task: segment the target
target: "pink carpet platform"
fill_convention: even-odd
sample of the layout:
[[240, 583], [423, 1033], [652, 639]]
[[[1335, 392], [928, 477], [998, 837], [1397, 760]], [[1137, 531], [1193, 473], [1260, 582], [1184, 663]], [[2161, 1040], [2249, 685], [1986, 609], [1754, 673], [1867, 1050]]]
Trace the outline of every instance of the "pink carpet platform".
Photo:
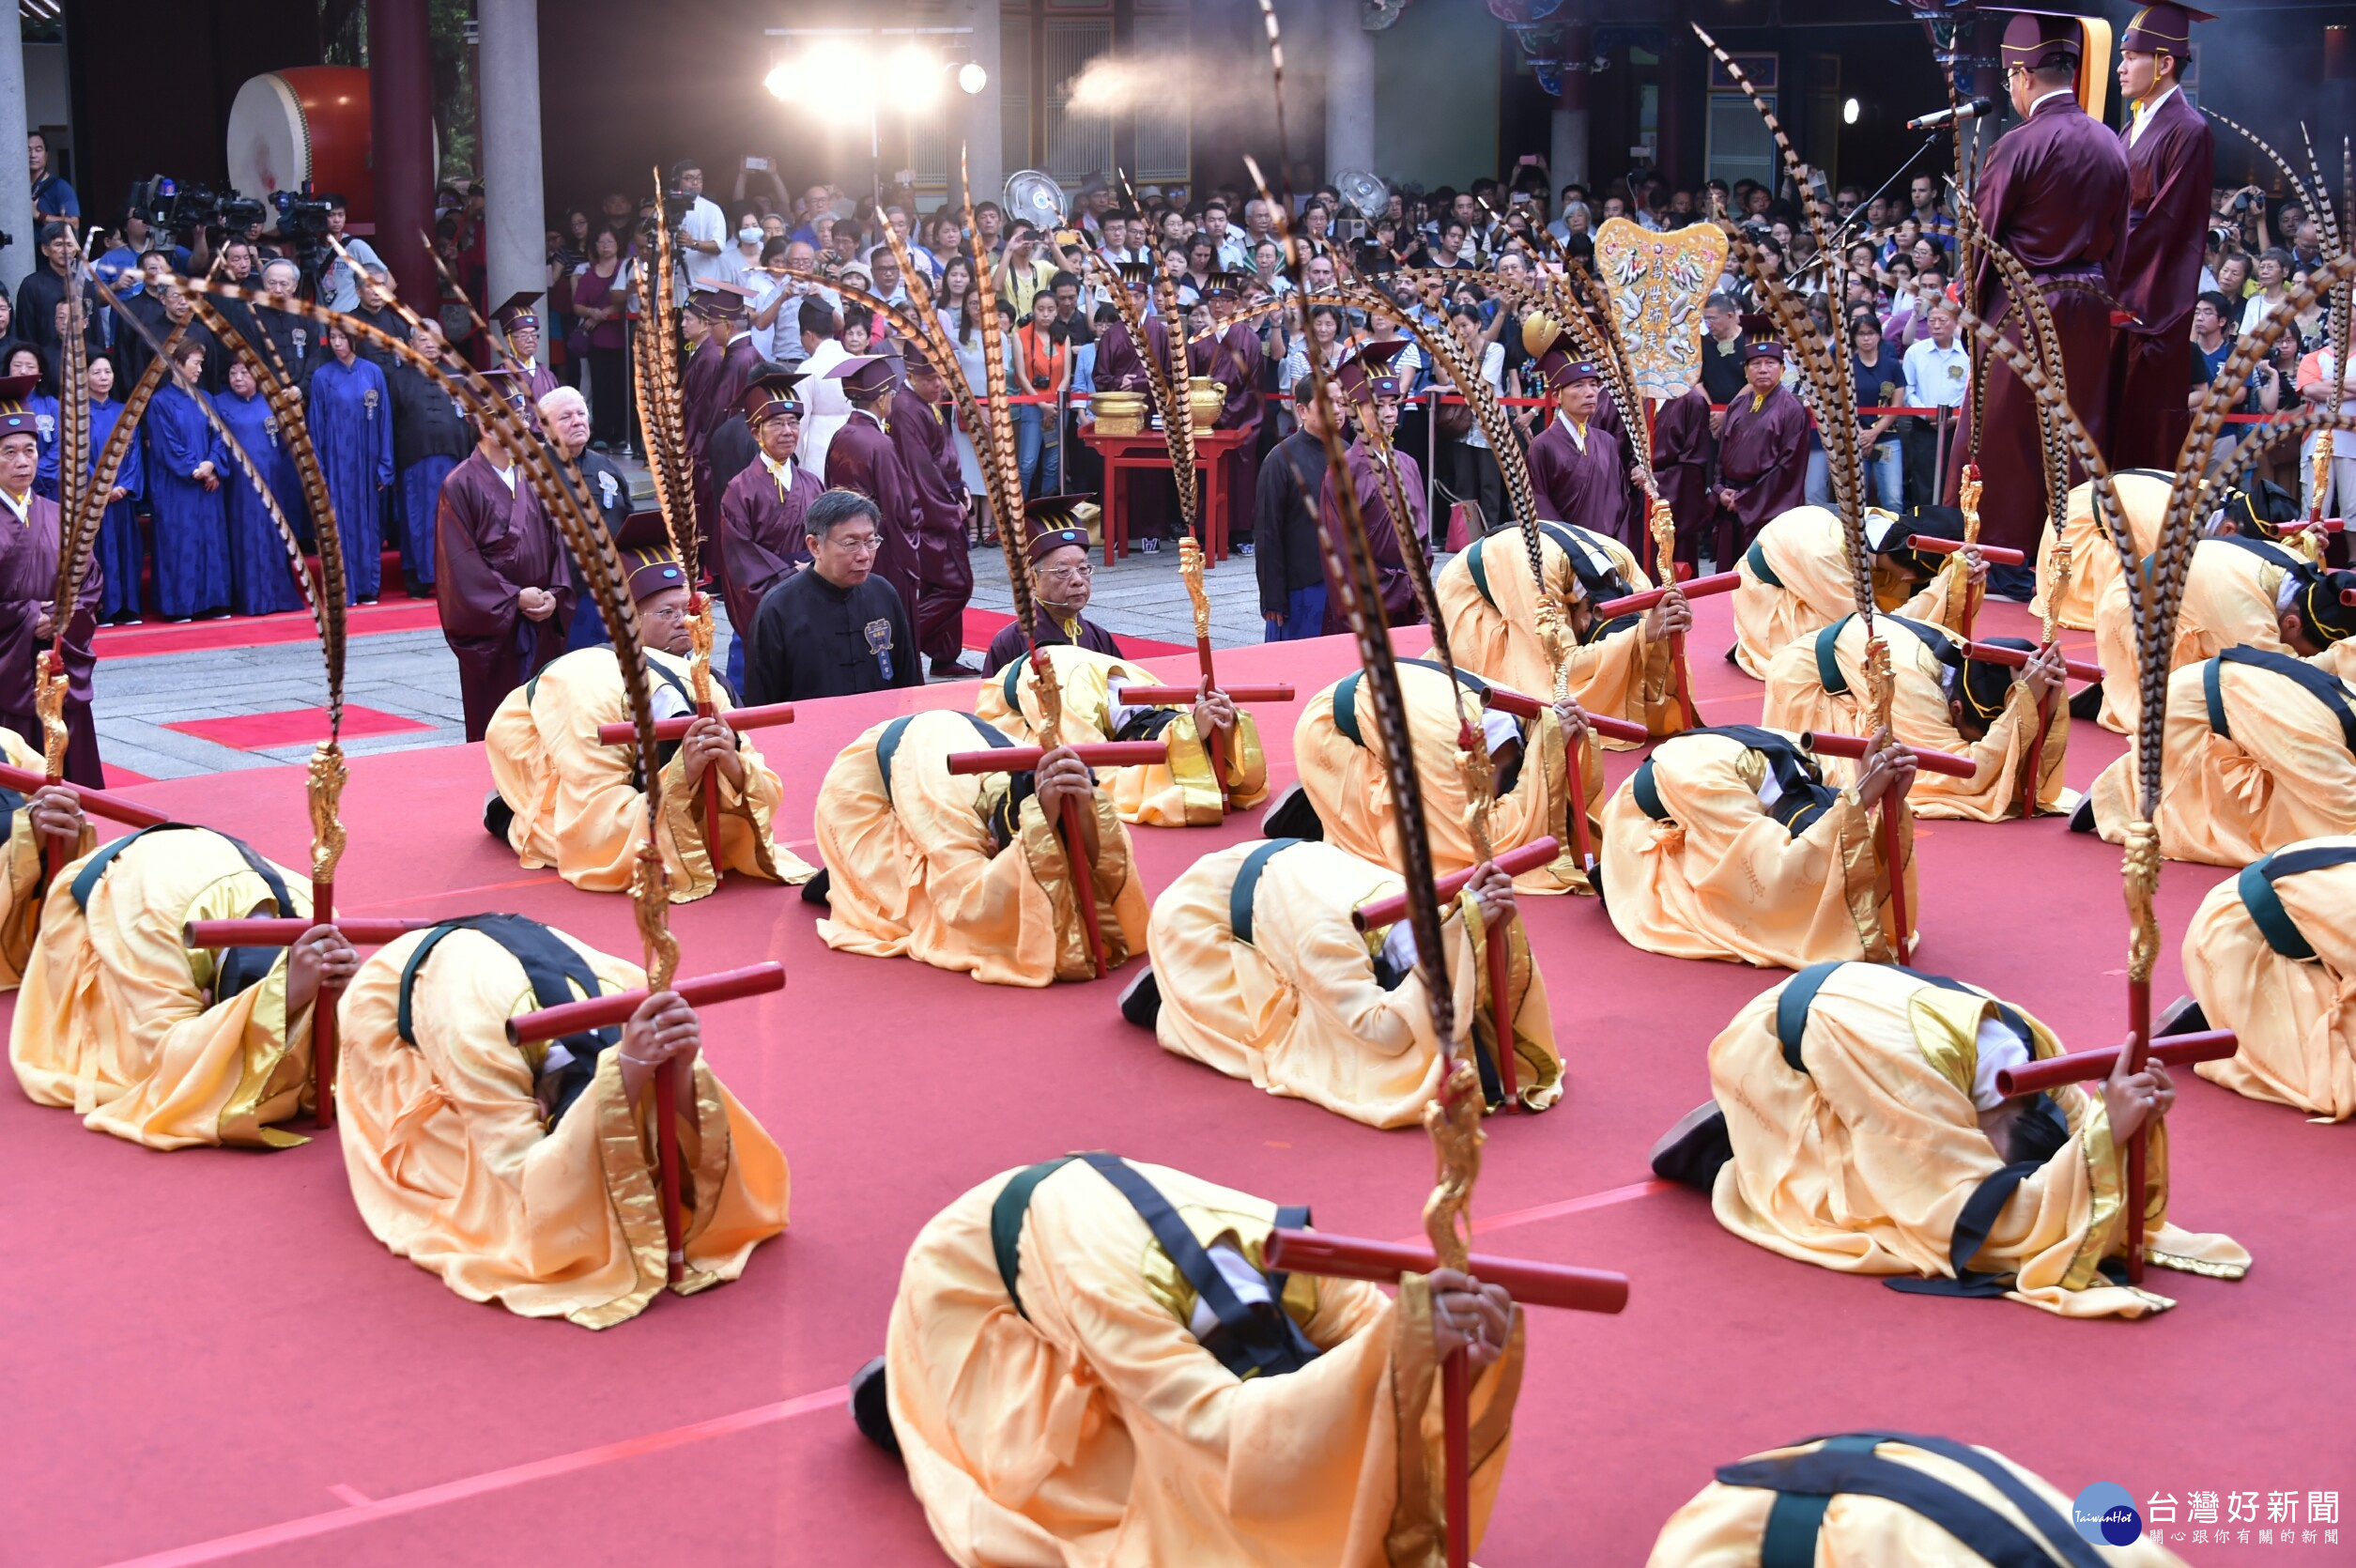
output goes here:
[[[927, 1217], [992, 1173], [1077, 1148], [1110, 1147], [1315, 1208], [1331, 1230], [1411, 1237], [1431, 1169], [1421, 1131], [1378, 1132], [1169, 1056], [1116, 1013], [1116, 980], [1028, 992], [824, 950], [796, 893], [738, 880], [674, 915], [689, 973], [776, 958], [791, 971], [786, 992], [709, 1015], [708, 1056], [793, 1162], [792, 1227], [734, 1283], [599, 1334], [469, 1303], [377, 1244], [356, 1217], [336, 1147], [155, 1154], [84, 1130], [71, 1115], [0, 1094], [0, 1179], [11, 1329], [0, 1366], [10, 1412], [0, 1557], [18, 1564], [929, 1563], [942, 1560], [899, 1468], [855, 1436], [841, 1403], [846, 1375], [880, 1347], [902, 1253]], [[1707, 1093], [1703, 1049], [1726, 1019], [1781, 974], [1660, 959], [1627, 948], [1592, 899], [1526, 899], [1569, 1068], [1566, 1099], [1549, 1115], [1493, 1118], [1476, 1211], [1495, 1250], [1626, 1271], [1634, 1290], [1625, 1315], [1532, 1314], [1530, 1372], [1486, 1565], [1640, 1562], [1662, 1521], [1723, 1463], [1776, 1443], [1862, 1425], [1933, 1432], [1999, 1447], [2071, 1493], [2098, 1480], [2154, 1493], [2356, 1489], [2348, 1432], [2356, 1378], [2344, 1346], [2356, 1207], [2356, 1139], [2185, 1075], [2173, 1128], [2178, 1217], [2242, 1240], [2257, 1262], [2240, 1284], [2160, 1274], [2179, 1310], [2147, 1322], [2066, 1322], [2012, 1303], [1917, 1298], [1781, 1259], [1723, 1233], [1699, 1196], [1649, 1180], [1648, 1145]], [[2088, 1047], [2121, 1035], [2126, 942], [2117, 851], [2049, 820], [1992, 825], [1928, 824], [1921, 843], [1922, 967], [1993, 985]], [[487, 777], [478, 747], [359, 758], [344, 805], [353, 839], [339, 883], [350, 913], [421, 915], [516, 910], [635, 957], [629, 905], [519, 868], [478, 825]], [[140, 787], [140, 799], [239, 834], [289, 866], [308, 855], [300, 771], [289, 766]], [[908, 708], [970, 704], [971, 684], [804, 705], [794, 725], [762, 736], [788, 788], [780, 835], [809, 853], [811, 796], [828, 761], [868, 725]], [[1726, 665], [1727, 600], [1702, 604], [1691, 659], [1709, 721], [1757, 721], [1762, 689]], [[1346, 638], [1222, 653], [1230, 680], [1292, 680], [1303, 699], [1356, 665]], [[1255, 814], [1215, 829], [1135, 833], [1148, 887], [1257, 827]], [[2176, 944], [2217, 869], [2166, 868], [2162, 999], [2182, 989]], [[2071, 780], [2083, 789], [2121, 742], [2087, 724], [2073, 730]], [[1289, 782], [1293, 709], [1258, 713], [1276, 785]], [[2027, 630], [2017, 607], [1994, 606], [1990, 630]], [[2256, 1555], [2238, 1546], [2186, 1549], [2194, 1562]], [[2336, 1549], [2303, 1546], [2271, 1560], [2337, 1560]]]

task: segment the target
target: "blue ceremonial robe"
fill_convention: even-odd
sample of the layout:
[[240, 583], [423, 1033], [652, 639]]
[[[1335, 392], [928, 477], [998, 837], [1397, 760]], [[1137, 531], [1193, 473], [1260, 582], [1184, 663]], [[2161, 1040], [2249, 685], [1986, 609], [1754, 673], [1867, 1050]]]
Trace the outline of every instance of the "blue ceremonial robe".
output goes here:
[[331, 356], [313, 370], [309, 390], [308, 423], [336, 516], [348, 580], [347, 602], [378, 597], [381, 571], [381, 496], [393, 481], [392, 407], [382, 372], [372, 362], [357, 359], [347, 367]]
[[60, 488], [58, 460], [59, 439], [59, 400], [49, 393], [37, 392], [23, 400], [25, 409], [36, 416], [39, 453], [34, 493], [54, 500], [59, 498]]
[[154, 521], [155, 572], [159, 607], [165, 620], [177, 621], [230, 609], [231, 566], [225, 502], [223, 488], [208, 489], [192, 475], [199, 466], [210, 462], [217, 476], [230, 472], [232, 461], [192, 393], [174, 383], [159, 390], [147, 408], [142, 430], [148, 446], [148, 496]]
[[[285, 540], [251, 479], [229, 457], [222, 469], [232, 584], [232, 607], [239, 615], [261, 615], [301, 608], [303, 602]], [[299, 484], [290, 457], [280, 440], [276, 419], [267, 401], [258, 394], [243, 398], [225, 392], [214, 400], [215, 410], [267, 484], [292, 526], [300, 515]], [[289, 509], [289, 491], [299, 498]]]
[[431, 596], [435, 583], [434, 547], [441, 488], [446, 478], [462, 459], [439, 453], [423, 456], [401, 470], [402, 516], [404, 532], [400, 549], [406, 569], [416, 576], [423, 596]]
[[[100, 614], [102, 619], [139, 615], [145, 550], [136, 513], [137, 500], [145, 485], [143, 456], [146, 439], [144, 428], [133, 438], [117, 471], [115, 485], [126, 491], [126, 499], [107, 507], [100, 523], [97, 558], [104, 579]], [[124, 406], [117, 401], [95, 402], [91, 404], [90, 469], [94, 480], [100, 455], [119, 421]]]

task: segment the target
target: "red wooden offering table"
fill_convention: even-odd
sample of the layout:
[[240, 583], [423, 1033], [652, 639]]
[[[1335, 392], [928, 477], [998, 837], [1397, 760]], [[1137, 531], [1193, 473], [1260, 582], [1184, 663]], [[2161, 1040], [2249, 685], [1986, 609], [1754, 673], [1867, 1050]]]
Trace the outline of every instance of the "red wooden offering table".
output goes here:
[[[1089, 426], [1082, 428], [1079, 438], [1099, 453], [1105, 466], [1102, 502], [1102, 541], [1106, 565], [1129, 551], [1123, 481], [1125, 474], [1145, 470], [1169, 471], [1172, 467], [1164, 433], [1152, 428], [1131, 436], [1101, 435]], [[1228, 494], [1226, 455], [1257, 435], [1256, 426], [1224, 430], [1197, 428], [1194, 438], [1198, 469], [1205, 474], [1204, 507], [1208, 561], [1214, 565], [1230, 553], [1227, 534], [1234, 499]]]

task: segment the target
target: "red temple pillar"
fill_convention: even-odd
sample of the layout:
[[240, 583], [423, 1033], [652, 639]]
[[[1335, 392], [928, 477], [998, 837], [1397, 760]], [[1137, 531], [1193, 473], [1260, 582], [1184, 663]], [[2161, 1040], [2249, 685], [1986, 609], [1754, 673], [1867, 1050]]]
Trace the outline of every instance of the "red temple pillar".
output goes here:
[[439, 290], [431, 257], [421, 236], [432, 233], [437, 172], [433, 162], [433, 91], [426, 0], [371, 0], [368, 11], [368, 42], [371, 83], [372, 160], [376, 202], [374, 247], [393, 273], [401, 298], [422, 314], [432, 316]]

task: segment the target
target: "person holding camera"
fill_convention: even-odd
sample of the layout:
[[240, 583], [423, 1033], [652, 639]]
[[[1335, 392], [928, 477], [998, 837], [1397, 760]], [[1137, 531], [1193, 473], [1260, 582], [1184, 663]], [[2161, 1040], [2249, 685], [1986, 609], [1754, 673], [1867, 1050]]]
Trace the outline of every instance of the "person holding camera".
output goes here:
[[720, 282], [736, 283], [739, 266], [730, 250], [726, 220], [720, 208], [704, 195], [704, 175], [698, 161], [684, 159], [673, 165], [671, 172], [672, 199], [666, 202], [667, 211], [678, 215], [675, 239], [689, 289]]
[[1017, 330], [1017, 355], [1022, 376], [1021, 395], [1045, 400], [1017, 403], [1013, 411], [1022, 480], [1025, 495], [1055, 494], [1060, 486], [1060, 443], [1047, 438], [1057, 406], [1055, 396], [1070, 385], [1073, 352], [1073, 324], [1062, 315], [1067, 298], [1076, 302], [1078, 280], [1068, 272], [1055, 272], [1047, 288], [1034, 293], [1032, 316]]

